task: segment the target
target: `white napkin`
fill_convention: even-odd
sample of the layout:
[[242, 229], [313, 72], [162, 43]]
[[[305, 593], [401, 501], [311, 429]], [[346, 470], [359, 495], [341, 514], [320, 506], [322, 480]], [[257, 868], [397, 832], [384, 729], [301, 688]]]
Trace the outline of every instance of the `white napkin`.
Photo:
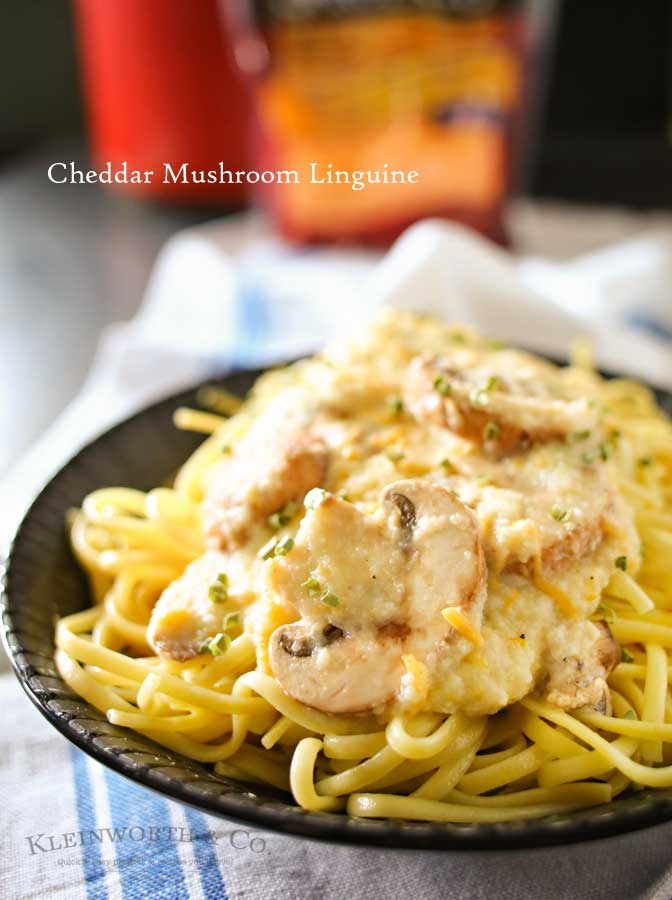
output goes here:
[[[269, 237], [241, 246], [230, 241], [235, 228], [230, 221], [198, 227], [172, 239], [160, 255], [140, 312], [132, 322], [114, 325], [103, 333], [93, 368], [80, 394], [0, 484], [0, 540], [8, 539], [31, 495], [70, 454], [105, 427], [152, 400], [236, 365], [261, 365], [313, 351], [323, 341], [360, 327], [381, 304], [424, 310], [474, 325], [493, 336], [562, 357], [575, 336], [590, 336], [602, 366], [636, 375], [662, 386], [672, 386], [672, 344], [627, 325], [633, 318], [624, 283], [648, 284], [644, 322], [665, 333], [669, 308], [659, 284], [670, 261], [663, 244], [635, 243], [620, 281], [609, 283], [595, 258], [561, 267], [542, 260], [517, 260], [458, 226], [426, 221], [408, 230], [379, 266], [377, 253], [289, 249]], [[668, 871], [672, 824], [640, 834], [585, 845], [532, 852], [432, 853], [331, 847], [266, 833], [264, 853], [233, 849], [227, 823], [183, 808], [134, 787], [72, 749], [28, 705], [12, 675], [0, 675], [0, 706], [5, 714], [0, 750], [0, 802], [10, 824], [10, 847], [0, 861], [0, 879], [9, 897], [118, 898], [228, 897], [261, 900], [272, 897], [425, 898], [593, 898], [661, 900], [672, 896], [672, 877]], [[30, 836], [68, 833], [82, 828], [142, 825], [159, 820], [190, 828], [200, 839], [181, 845], [140, 843], [130, 852], [127, 844], [100, 849], [83, 848], [31, 853]], [[572, 301], [562, 292], [572, 286]]]
[[[463, 227], [438, 221], [426, 221], [409, 228], [380, 263], [380, 254], [368, 251], [290, 249], [269, 236], [235, 247], [231, 220], [193, 228], [171, 239], [160, 254], [142, 306], [132, 322], [113, 325], [103, 332], [92, 370], [80, 394], [0, 484], [3, 513], [0, 523], [0, 540], [7, 537], [29, 496], [82, 444], [115, 421], [159, 397], [232, 366], [258, 366], [310, 353], [328, 339], [359, 329], [382, 304], [431, 312], [445, 319], [470, 323], [488, 334], [563, 358], [574, 338], [585, 335], [593, 342], [598, 363], [608, 369], [633, 375], [660, 386], [672, 386], [672, 342], [627, 325], [624, 312], [632, 319], [632, 308], [623, 302], [623, 285], [647, 285], [647, 296], [636, 295], [646, 313], [646, 322], [664, 331], [672, 315], [672, 297], [664, 293], [672, 267], [672, 249], [662, 238], [650, 237], [613, 247], [572, 264], [559, 265], [536, 259], [519, 260]], [[605, 279], [608, 260], [620, 259], [619, 279]]]

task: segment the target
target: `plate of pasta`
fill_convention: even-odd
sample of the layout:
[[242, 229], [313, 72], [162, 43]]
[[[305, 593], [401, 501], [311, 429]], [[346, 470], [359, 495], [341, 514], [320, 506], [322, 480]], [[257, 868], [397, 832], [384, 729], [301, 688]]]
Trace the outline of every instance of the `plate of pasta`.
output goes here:
[[32, 505], [15, 537], [3, 576], [3, 632], [12, 663], [30, 698], [55, 726], [90, 755], [148, 787], [222, 816], [312, 837], [393, 846], [448, 848], [526, 846], [582, 840], [640, 828], [672, 817], [672, 697], [669, 686], [672, 640], [672, 397], [630, 380], [603, 376], [593, 368], [588, 347], [577, 346], [564, 366], [424, 315], [387, 310], [350, 340], [335, 342], [314, 356], [266, 372], [242, 372], [166, 400], [130, 418], [85, 447], [59, 472]]

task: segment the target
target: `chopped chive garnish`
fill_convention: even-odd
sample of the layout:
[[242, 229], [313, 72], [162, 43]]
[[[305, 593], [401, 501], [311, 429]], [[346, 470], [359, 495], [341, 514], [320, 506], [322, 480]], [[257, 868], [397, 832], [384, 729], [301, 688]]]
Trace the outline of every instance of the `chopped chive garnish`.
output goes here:
[[494, 375], [489, 377], [486, 383], [484, 390], [489, 393], [496, 389], [499, 383], [499, 377]]
[[338, 496], [343, 500], [346, 502], [352, 502], [350, 495], [346, 492], [340, 492]]
[[224, 603], [228, 598], [228, 576], [224, 573], [220, 573], [217, 577], [215, 582], [210, 585], [208, 589], [208, 596], [211, 601], [215, 603]]
[[465, 335], [460, 332], [455, 332], [450, 335], [449, 338], [450, 341], [455, 344], [464, 344], [466, 341]]
[[608, 456], [608, 449], [604, 443], [601, 443], [598, 448], [598, 452], [599, 456], [602, 461], [607, 461], [609, 457]]
[[304, 504], [305, 508], [315, 510], [323, 503], [327, 496], [327, 492], [323, 489], [319, 488], [313, 488], [305, 495]]
[[449, 396], [452, 392], [452, 388], [449, 382], [443, 375], [439, 375], [434, 379], [433, 386], [434, 390], [442, 396]]
[[215, 585], [211, 585], [208, 590], [208, 596], [210, 600], [214, 603], [224, 603], [228, 598], [226, 591], [223, 591], [216, 586]]
[[478, 486], [485, 486], [491, 483], [491, 479], [490, 476], [484, 474], [479, 476], [474, 480], [474, 484]]
[[274, 552], [274, 556], [285, 556], [290, 552], [294, 545], [294, 541], [291, 537], [287, 537], [275, 545]]
[[231, 643], [231, 639], [227, 633], [219, 632], [214, 637], [206, 639], [201, 645], [199, 649], [199, 653], [203, 654], [208, 652], [217, 657], [224, 655]]
[[223, 444], [221, 448], [220, 452], [224, 455], [230, 454], [232, 452], [232, 448], [230, 444]]
[[397, 415], [401, 414], [404, 410], [404, 406], [402, 398], [398, 396], [390, 396], [387, 401], [387, 405], [389, 410], [393, 415]]
[[318, 579], [314, 577], [310, 577], [304, 582], [300, 585], [305, 588], [309, 593], [319, 593], [321, 590], [321, 585]]
[[456, 470], [454, 464], [447, 458], [441, 459], [440, 465], [442, 469], [447, 472], [453, 472]]
[[386, 454], [389, 460], [394, 463], [397, 463], [404, 459], [405, 455], [402, 451], [391, 449]]
[[483, 432], [483, 437], [485, 441], [489, 441], [495, 439], [499, 434], [501, 429], [498, 423], [493, 421], [489, 421], [485, 426]]
[[489, 349], [496, 350], [502, 350], [506, 348], [505, 342], [500, 339], [488, 339], [486, 343]]
[[269, 526], [276, 531], [285, 526], [292, 520], [298, 509], [298, 504], [290, 500], [282, 509], [268, 517], [267, 522]]
[[225, 616], [224, 623], [224, 628], [226, 632], [231, 628], [239, 627], [240, 621], [240, 614], [237, 612], [230, 612]]
[[644, 467], [650, 466], [652, 464], [652, 460], [651, 457], [642, 457], [638, 459], [638, 465]]
[[572, 446], [580, 442], [587, 440], [591, 434], [591, 430], [587, 429], [584, 430], [576, 431], [570, 434], [568, 438], [568, 443]]
[[628, 561], [626, 556], [620, 556], [615, 559], [615, 564], [617, 568], [625, 572], [627, 571]]
[[331, 591], [327, 590], [320, 598], [321, 602], [328, 606], [332, 607], [337, 607], [341, 602], [339, 598]]
[[636, 720], [636, 714], [633, 709], [629, 709], [623, 714], [622, 719], [632, 720]]
[[210, 641], [208, 647], [210, 653], [215, 657], [223, 656], [231, 643], [231, 639], [229, 635], [219, 631]]
[[556, 505], [554, 505], [551, 510], [551, 514], [554, 519], [559, 522], [565, 521], [569, 515], [569, 511], [562, 508]]
[[621, 662], [626, 663], [630, 663], [634, 662], [634, 657], [628, 652], [626, 648], [621, 647]]

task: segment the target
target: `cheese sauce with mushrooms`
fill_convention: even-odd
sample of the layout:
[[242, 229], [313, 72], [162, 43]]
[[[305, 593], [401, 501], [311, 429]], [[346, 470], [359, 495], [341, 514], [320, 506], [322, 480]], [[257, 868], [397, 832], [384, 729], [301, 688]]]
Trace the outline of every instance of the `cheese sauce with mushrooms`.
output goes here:
[[503, 349], [464, 329], [449, 328], [423, 316], [388, 312], [361, 336], [315, 357], [261, 377], [241, 415], [250, 425], [204, 484], [203, 518], [208, 554], [168, 588], [154, 610], [150, 638], [159, 655], [187, 659], [223, 629], [225, 610], [208, 604], [208, 578], [220, 569], [256, 643], [259, 665], [274, 676], [287, 695], [330, 713], [416, 711], [492, 713], [534, 691], [566, 709], [586, 705], [605, 710], [605, 679], [616, 662], [616, 646], [597, 609], [601, 593], [614, 573], [617, 558], [639, 564], [639, 544], [629, 507], [620, 496], [610, 460], [610, 444], [618, 438], [605, 427], [595, 375], [560, 368], [522, 352]]

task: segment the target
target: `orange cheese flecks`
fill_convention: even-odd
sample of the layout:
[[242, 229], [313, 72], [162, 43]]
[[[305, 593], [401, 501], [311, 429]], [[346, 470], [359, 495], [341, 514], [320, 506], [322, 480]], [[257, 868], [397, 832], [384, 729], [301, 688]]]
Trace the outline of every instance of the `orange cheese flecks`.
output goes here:
[[482, 643], [482, 636], [473, 626], [460, 610], [456, 607], [447, 607], [442, 610], [443, 617], [464, 637], [477, 647]]

